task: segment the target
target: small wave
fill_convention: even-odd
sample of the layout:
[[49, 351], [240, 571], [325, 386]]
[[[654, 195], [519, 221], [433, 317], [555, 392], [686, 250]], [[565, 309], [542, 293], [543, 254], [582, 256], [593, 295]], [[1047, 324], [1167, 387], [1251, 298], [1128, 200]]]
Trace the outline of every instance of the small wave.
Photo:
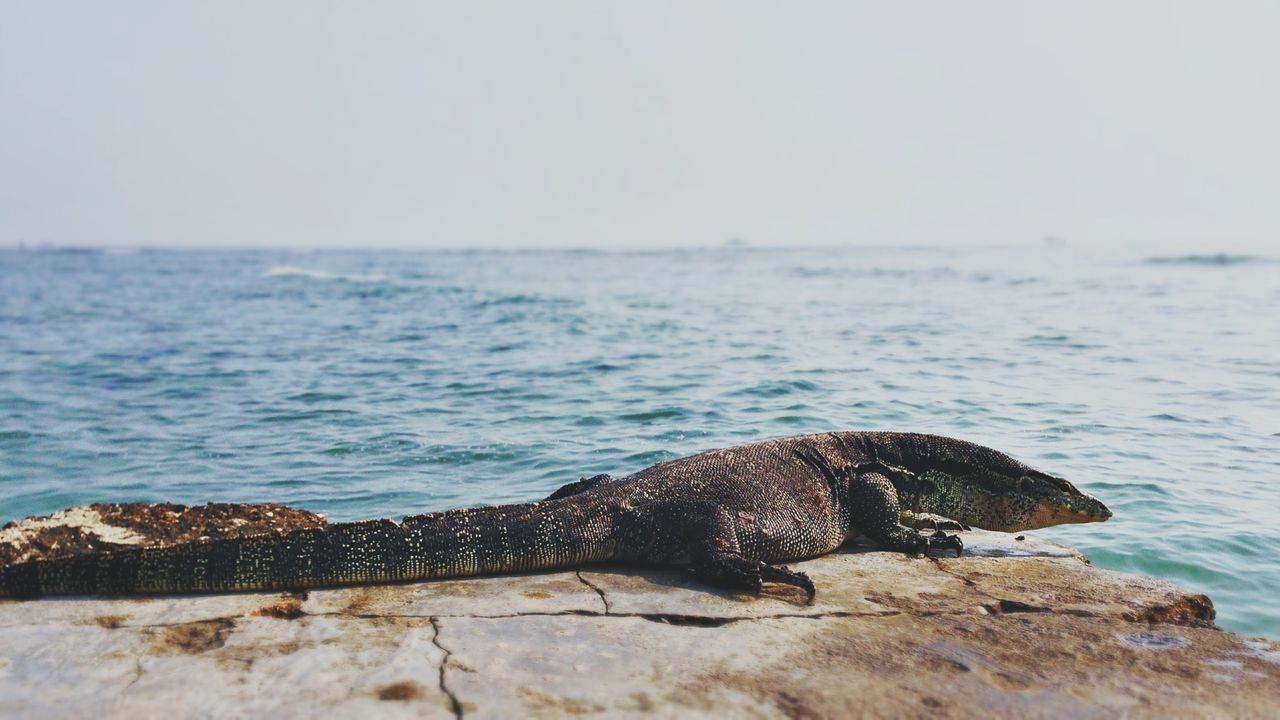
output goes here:
[[604, 360], [593, 359], [569, 363], [568, 367], [564, 370], [553, 375], [560, 377], [571, 377], [579, 375], [584, 372], [591, 373], [606, 373], [630, 369], [631, 365], [627, 364], [612, 363]]
[[481, 307], [488, 306], [515, 305], [534, 304], [542, 301], [538, 296], [526, 294], [519, 293], [515, 294], [499, 295], [478, 301], [476, 304]]
[[314, 391], [308, 391], [290, 396], [286, 399], [293, 401], [308, 404], [323, 402], [336, 402], [350, 399], [352, 395], [348, 393], [333, 393]]
[[35, 437], [32, 433], [22, 430], [0, 430], [0, 441], [19, 440], [26, 440]]
[[[802, 278], [823, 278], [827, 277], [848, 278], [909, 279], [935, 279], [947, 277], [955, 277], [959, 275], [957, 271], [949, 267], [903, 268], [881, 267], [846, 267], [824, 266], [815, 267], [797, 266], [787, 271], [791, 276]], [[991, 279], [987, 277], [979, 281], [985, 282]]]
[[680, 442], [694, 439], [711, 438], [715, 438], [715, 432], [705, 429], [674, 428], [645, 438], [657, 442]]
[[293, 266], [273, 266], [264, 272], [262, 277], [266, 278], [277, 277], [296, 277], [320, 280], [333, 280], [355, 282], [383, 282], [387, 280], [386, 275], [376, 274], [344, 274], [304, 268]]
[[486, 348], [486, 352], [494, 354], [512, 351], [522, 349], [528, 346], [528, 342], [514, 342], [510, 343], [503, 343], [490, 346]]
[[730, 393], [735, 396], [778, 397], [796, 393], [811, 392], [819, 389], [819, 385], [813, 382], [804, 380], [794, 381], [769, 381], [757, 384], [753, 386]]
[[660, 462], [676, 459], [678, 455], [668, 450], [653, 450], [634, 453], [627, 456], [623, 459], [624, 466], [647, 467]]
[[404, 437], [396, 433], [386, 433], [361, 442], [340, 442], [320, 452], [324, 455], [334, 457], [343, 457], [354, 455], [401, 454], [410, 453], [420, 448], [418, 441], [408, 437]]
[[1022, 342], [1032, 346], [1045, 347], [1059, 347], [1067, 349], [1078, 350], [1095, 349], [1104, 347], [1103, 345], [1094, 343], [1078, 342], [1073, 341], [1069, 336], [1063, 335], [1047, 335], [1038, 334], [1022, 338]]
[[1242, 265], [1275, 263], [1275, 259], [1252, 255], [1240, 255], [1223, 253], [1215, 254], [1195, 254], [1179, 256], [1156, 256], [1145, 259], [1145, 264], [1220, 267]]
[[473, 307], [480, 308], [534, 305], [543, 306], [576, 306], [582, 303], [565, 297], [548, 296], [535, 294], [514, 293], [512, 294], [495, 294], [480, 298], [473, 302]]
[[100, 255], [104, 254], [103, 248], [99, 248], [84, 246], [64, 246], [48, 245], [46, 246], [37, 246], [28, 249], [29, 251], [39, 253], [51, 255], [72, 255], [76, 256], [93, 255]]
[[807, 267], [799, 266], [791, 269], [790, 274], [796, 277], [806, 278], [825, 277], [837, 277], [847, 275], [850, 271], [846, 268], [818, 267]]
[[830, 422], [824, 418], [810, 415], [783, 415], [773, 417], [770, 421], [774, 424], [789, 427], [801, 427], [820, 428], [831, 426]]
[[619, 420], [630, 422], [643, 423], [647, 423], [659, 420], [677, 419], [686, 416], [687, 412], [685, 409], [676, 407], [664, 407], [649, 411], [623, 414], [617, 416]]
[[478, 447], [443, 445], [435, 445], [427, 447], [413, 458], [413, 464], [444, 465], [454, 466], [482, 462], [508, 462], [522, 459], [527, 456], [521, 447], [511, 445], [498, 444], [484, 447]]
[[1207, 421], [1183, 416], [1172, 413], [1159, 413], [1159, 414], [1148, 415], [1148, 419], [1162, 421], [1182, 423], [1203, 424], [1207, 424]]
[[342, 409], [317, 409], [307, 411], [275, 414], [261, 418], [261, 422], [268, 423], [285, 423], [309, 420], [317, 420], [331, 418], [335, 416], [353, 416], [358, 415], [357, 411]]

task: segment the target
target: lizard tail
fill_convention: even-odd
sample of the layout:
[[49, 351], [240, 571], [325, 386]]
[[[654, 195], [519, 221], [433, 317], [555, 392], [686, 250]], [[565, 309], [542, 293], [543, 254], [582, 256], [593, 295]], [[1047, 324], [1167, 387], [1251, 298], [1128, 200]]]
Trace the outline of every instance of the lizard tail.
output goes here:
[[537, 503], [471, 508], [408, 517], [402, 522], [379, 520], [336, 524], [278, 535], [206, 540], [161, 547], [132, 548], [25, 562], [0, 568], [0, 597], [34, 597], [50, 595], [180, 593], [287, 590], [316, 587], [418, 580], [558, 568], [609, 558], [611, 550], [605, 538], [603, 515], [577, 506], [567, 499]]

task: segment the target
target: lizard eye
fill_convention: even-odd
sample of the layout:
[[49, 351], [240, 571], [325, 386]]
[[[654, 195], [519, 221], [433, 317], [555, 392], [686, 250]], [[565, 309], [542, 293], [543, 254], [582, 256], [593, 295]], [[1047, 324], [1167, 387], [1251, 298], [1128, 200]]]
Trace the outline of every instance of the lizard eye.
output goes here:
[[1031, 477], [1024, 475], [1017, 480], [1017, 488], [1020, 490], [1026, 490], [1034, 485], [1034, 481]]

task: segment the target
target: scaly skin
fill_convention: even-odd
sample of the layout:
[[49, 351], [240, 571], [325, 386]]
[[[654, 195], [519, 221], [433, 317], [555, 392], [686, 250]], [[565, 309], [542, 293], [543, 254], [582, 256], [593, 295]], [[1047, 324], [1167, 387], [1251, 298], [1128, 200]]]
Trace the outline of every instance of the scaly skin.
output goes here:
[[[27, 562], [0, 569], [0, 596], [212, 592], [289, 589], [445, 578], [568, 567], [608, 561], [650, 565], [686, 565], [707, 583], [759, 593], [766, 581], [795, 585], [813, 596], [815, 587], [804, 574], [771, 564], [823, 555], [862, 535], [881, 548], [919, 555], [931, 549], [962, 550], [960, 539], [935, 529], [971, 526], [1009, 532], [1062, 523], [1106, 520], [1112, 514], [1102, 503], [1062, 480], [1037, 471], [991, 448], [945, 437], [905, 433], [841, 432], [778, 439], [704, 453], [655, 465], [619, 481], [604, 475], [569, 483], [541, 502], [462, 509], [407, 517], [400, 523], [384, 520], [337, 524], [293, 533], [96, 553], [60, 559]], [[914, 528], [931, 524], [936, 532], [925, 534]]]

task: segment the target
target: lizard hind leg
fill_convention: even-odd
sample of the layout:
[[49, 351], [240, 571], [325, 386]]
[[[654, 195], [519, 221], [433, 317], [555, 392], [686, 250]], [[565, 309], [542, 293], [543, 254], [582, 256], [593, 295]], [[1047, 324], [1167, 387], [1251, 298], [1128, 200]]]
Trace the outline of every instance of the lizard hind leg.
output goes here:
[[805, 573], [794, 571], [786, 567], [771, 565], [763, 561], [746, 558], [741, 554], [733, 524], [722, 510], [715, 510], [709, 522], [704, 525], [704, 532], [692, 537], [689, 549], [690, 569], [695, 576], [712, 585], [759, 594], [763, 591], [765, 583], [775, 583], [794, 586], [803, 590], [809, 603], [815, 597], [816, 589], [813, 583]]

